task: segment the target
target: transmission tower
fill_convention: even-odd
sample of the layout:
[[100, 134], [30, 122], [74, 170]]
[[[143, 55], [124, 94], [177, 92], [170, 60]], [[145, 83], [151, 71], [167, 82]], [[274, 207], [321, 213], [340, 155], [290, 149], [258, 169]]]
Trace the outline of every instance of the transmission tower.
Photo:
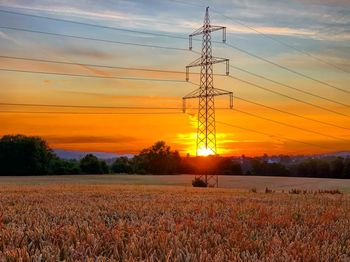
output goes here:
[[[233, 108], [233, 93], [222, 89], [214, 88], [213, 77], [213, 64], [222, 63], [226, 63], [226, 75], [229, 75], [229, 59], [214, 57], [212, 56], [211, 33], [215, 31], [222, 30], [222, 41], [226, 43], [226, 27], [218, 26], [214, 26], [210, 24], [209, 7], [206, 8], [203, 26], [198, 29], [189, 35], [189, 49], [192, 50], [192, 38], [198, 35], [202, 35], [202, 48], [201, 57], [186, 66], [186, 81], [189, 81], [189, 69], [192, 67], [200, 67], [200, 87], [183, 97], [183, 110], [186, 111], [186, 99], [199, 98], [198, 115], [197, 140], [196, 143], [196, 155], [216, 155], [216, 138], [215, 115], [215, 96], [228, 95], [230, 99], [230, 108]], [[216, 174], [210, 174], [206, 171], [198, 177], [205, 181], [208, 186], [217, 187], [218, 185], [218, 178]]]

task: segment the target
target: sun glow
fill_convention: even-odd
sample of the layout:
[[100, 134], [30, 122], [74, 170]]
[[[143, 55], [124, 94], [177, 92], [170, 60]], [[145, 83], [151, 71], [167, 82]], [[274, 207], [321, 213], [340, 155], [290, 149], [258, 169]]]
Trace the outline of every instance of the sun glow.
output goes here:
[[200, 156], [205, 156], [214, 155], [214, 153], [211, 149], [203, 147], [199, 149], [198, 148], [197, 155]]

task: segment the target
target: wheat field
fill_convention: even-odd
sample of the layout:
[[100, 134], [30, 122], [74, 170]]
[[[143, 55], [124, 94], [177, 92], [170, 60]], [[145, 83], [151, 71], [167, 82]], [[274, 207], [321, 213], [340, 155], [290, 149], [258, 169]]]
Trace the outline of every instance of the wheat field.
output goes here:
[[350, 198], [348, 194], [308, 193], [304, 194], [251, 192], [228, 189], [199, 189], [170, 186], [92, 185], [9, 185], [0, 189], [0, 261], [194, 261], [350, 261]]

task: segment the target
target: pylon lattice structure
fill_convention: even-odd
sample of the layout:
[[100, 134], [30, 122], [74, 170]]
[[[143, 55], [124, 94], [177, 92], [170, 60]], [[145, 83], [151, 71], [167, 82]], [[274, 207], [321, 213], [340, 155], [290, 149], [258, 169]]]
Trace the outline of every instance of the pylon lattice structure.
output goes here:
[[[189, 37], [189, 49], [192, 50], [192, 38], [198, 35], [202, 35], [202, 48], [201, 57], [186, 66], [186, 80], [189, 81], [189, 69], [192, 67], [200, 67], [200, 87], [187, 95], [183, 97], [183, 108], [186, 112], [186, 100], [195, 98], [199, 98], [198, 115], [198, 119], [196, 151], [197, 156], [200, 155], [216, 155], [216, 137], [215, 114], [215, 103], [214, 98], [217, 96], [228, 95], [230, 99], [230, 108], [233, 108], [233, 93], [222, 89], [214, 88], [213, 73], [213, 64], [222, 63], [226, 63], [226, 75], [229, 75], [229, 59], [214, 57], [212, 56], [211, 33], [215, 31], [222, 30], [222, 41], [226, 43], [226, 27], [218, 26], [214, 26], [210, 24], [209, 7], [206, 8], [203, 26], [192, 33]], [[218, 187], [218, 178], [216, 174], [209, 174], [206, 172], [198, 177], [205, 181], [208, 186]]]

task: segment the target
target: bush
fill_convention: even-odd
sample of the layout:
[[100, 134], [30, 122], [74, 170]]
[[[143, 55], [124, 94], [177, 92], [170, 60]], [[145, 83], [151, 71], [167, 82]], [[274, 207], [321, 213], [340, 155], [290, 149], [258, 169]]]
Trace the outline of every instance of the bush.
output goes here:
[[257, 189], [255, 188], [251, 188], [249, 191], [249, 192], [256, 193], [257, 193]]
[[199, 178], [194, 178], [196, 179], [192, 181], [193, 188], [194, 187], [208, 187], [207, 183], [203, 180]]
[[273, 193], [274, 191], [273, 190], [268, 188], [267, 186], [265, 189], [265, 193], [269, 194], [267, 193]]
[[0, 140], [0, 175], [44, 175], [49, 174], [50, 170], [50, 163], [54, 155], [44, 140], [38, 137], [31, 137], [20, 135], [9, 135], [3, 136]]

